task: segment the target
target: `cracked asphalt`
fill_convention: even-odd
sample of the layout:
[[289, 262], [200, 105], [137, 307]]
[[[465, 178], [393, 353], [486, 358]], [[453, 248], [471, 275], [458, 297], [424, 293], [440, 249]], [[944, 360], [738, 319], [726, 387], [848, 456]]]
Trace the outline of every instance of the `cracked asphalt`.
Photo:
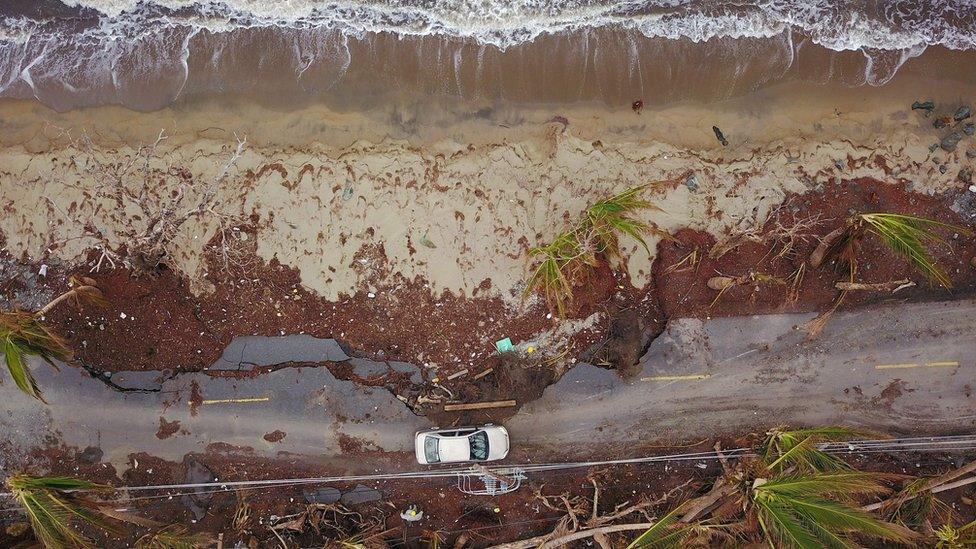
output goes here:
[[[976, 307], [974, 299], [924, 304], [892, 304], [836, 314], [818, 338], [810, 342], [798, 327], [816, 315], [771, 315], [704, 320], [675, 318], [641, 358], [642, 372], [630, 380], [620, 379], [615, 372], [585, 364], [577, 365], [505, 423], [512, 435], [513, 451], [508, 461], [635, 456], [647, 452], [648, 446], [730, 436], [779, 425], [842, 424], [895, 434], [938, 434], [972, 432], [976, 422]], [[118, 392], [82, 369], [35, 366], [33, 370], [51, 405], [47, 407], [21, 394], [7, 378], [0, 386], [0, 397], [6, 405], [0, 423], [8, 447], [6, 461], [17, 461], [35, 448], [57, 442], [81, 448], [98, 446], [107, 460], [124, 470], [130, 453], [144, 452], [175, 461], [218, 442], [252, 449], [256, 454], [274, 457], [281, 452], [314, 460], [343, 455], [343, 439], [354, 438], [376, 453], [410, 451], [415, 430], [431, 426], [388, 391], [337, 379], [324, 367], [287, 368], [247, 379], [214, 378], [204, 373], [185, 374], [159, 381], [159, 373], [120, 373], [111, 377], [114, 385], [153, 388], [153, 392]], [[224, 370], [245, 362], [271, 364], [282, 359], [349, 359], [331, 340], [311, 340], [305, 335], [306, 340], [273, 338], [267, 346], [254, 339], [233, 343], [225, 355]], [[369, 371], [403, 364], [356, 363]], [[278, 442], [264, 438], [277, 430], [286, 433]], [[364, 469], [372, 463], [368, 455], [356, 461]], [[408, 456], [402, 468], [415, 468]]]

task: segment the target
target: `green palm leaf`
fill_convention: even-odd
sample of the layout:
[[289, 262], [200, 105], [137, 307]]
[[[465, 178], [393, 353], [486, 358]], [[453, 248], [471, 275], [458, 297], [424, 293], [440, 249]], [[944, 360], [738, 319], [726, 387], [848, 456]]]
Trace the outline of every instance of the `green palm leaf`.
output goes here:
[[[791, 512], [789, 508], [779, 504], [775, 500], [768, 498], [757, 498], [758, 516], [760, 527], [773, 549], [779, 546], [804, 549], [818, 549], [821, 545], [817, 537], [806, 528], [798, 517]], [[779, 541], [779, 545], [774, 545], [773, 540]]]
[[805, 497], [831, 495], [838, 497], [847, 497], [882, 494], [891, 491], [881, 481], [881, 475], [856, 471], [826, 473], [810, 475], [786, 475], [771, 479], [755, 489], [758, 493], [786, 497]]
[[806, 520], [832, 532], [853, 532], [871, 537], [901, 542], [907, 542], [916, 536], [912, 531], [902, 526], [882, 521], [861, 510], [849, 507], [839, 503], [822, 498], [811, 497], [809, 498], [797, 498], [789, 500], [789, 505], [796, 514]]
[[796, 466], [805, 471], [814, 472], [836, 471], [850, 469], [843, 460], [819, 450], [816, 446], [821, 443], [848, 439], [864, 435], [864, 432], [848, 428], [831, 426], [796, 430], [787, 430], [775, 429], [768, 432], [766, 438], [760, 446], [759, 454], [770, 470], [780, 471], [789, 466]]

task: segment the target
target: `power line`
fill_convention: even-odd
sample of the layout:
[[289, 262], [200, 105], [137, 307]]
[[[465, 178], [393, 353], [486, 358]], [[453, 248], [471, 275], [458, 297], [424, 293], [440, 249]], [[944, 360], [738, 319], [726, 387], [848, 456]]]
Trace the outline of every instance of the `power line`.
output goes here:
[[[442, 469], [361, 475], [236, 481], [134, 486], [121, 486], [116, 489], [124, 493], [164, 490], [192, 490], [188, 492], [180, 492], [149, 496], [128, 497], [132, 501], [143, 499], [159, 499], [185, 495], [204, 494], [275, 487], [286, 487], [345, 482], [361, 482], [399, 480], [423, 480], [481, 474], [482, 470], [469, 467], [455, 467]], [[895, 439], [880, 439], [825, 443], [816, 446], [823, 451], [834, 454], [953, 451], [976, 450], [976, 435], [952, 435], [954, 436], [914, 437]], [[517, 470], [524, 472], [550, 472], [595, 467], [725, 459], [736, 459], [756, 456], [751, 448], [742, 447], [727, 450], [650, 456], [609, 460], [511, 465], [488, 468], [490, 472], [501, 475], [511, 475]], [[208, 491], [198, 491], [202, 488], [216, 488]], [[88, 492], [96, 490], [77, 490], [77, 492]]]

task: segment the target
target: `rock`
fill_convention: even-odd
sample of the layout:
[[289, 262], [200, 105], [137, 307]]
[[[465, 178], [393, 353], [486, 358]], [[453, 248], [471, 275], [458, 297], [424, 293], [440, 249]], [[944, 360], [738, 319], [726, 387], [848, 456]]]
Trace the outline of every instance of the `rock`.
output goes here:
[[304, 490], [303, 494], [307, 503], [316, 504], [331, 504], [339, 501], [342, 495], [341, 491], [336, 488], [330, 487], [323, 487], [312, 490]]
[[911, 105], [911, 110], [922, 110], [926, 111], [926, 117], [934, 110], [935, 106], [933, 101], [929, 100], [924, 102], [916, 101]]
[[968, 123], [963, 126], [963, 132], [968, 136], [973, 136], [976, 132], [976, 124], [972, 123]]
[[940, 142], [940, 147], [944, 150], [948, 152], [952, 152], [956, 149], [958, 144], [962, 138], [962, 134], [956, 131], [953, 131], [944, 137]]
[[695, 174], [691, 174], [684, 180], [684, 185], [692, 192], [696, 192], [699, 187], [699, 183]]
[[343, 493], [339, 501], [345, 505], [354, 505], [382, 500], [382, 495], [378, 490], [359, 484], [353, 490]]
[[716, 126], [712, 126], [713, 132], [720, 143], [724, 146], [728, 146], [729, 143], [721, 129]]
[[953, 115], [953, 119], [956, 121], [960, 121], [972, 117], [972, 109], [967, 105], [958, 108]]
[[[195, 489], [193, 493], [182, 496], [181, 501], [187, 507], [197, 520], [201, 520], [205, 515], [209, 507], [212, 496], [212, 488], [201, 487]], [[192, 456], [188, 456], [184, 461], [186, 472], [184, 476], [184, 483], [189, 484], [211, 483], [215, 482], [217, 478], [211, 470], [205, 465]]]
[[973, 174], [972, 169], [967, 167], [968, 168], [963, 168], [959, 171], [958, 175], [958, 179], [964, 183], [968, 184], [972, 184], [973, 178]]
[[93, 464], [100, 462], [104, 454], [100, 448], [93, 446], [89, 446], [77, 454], [76, 459], [84, 463]]
[[363, 379], [380, 376], [389, 372], [388, 363], [353, 357], [348, 362], [353, 368], [353, 375]]

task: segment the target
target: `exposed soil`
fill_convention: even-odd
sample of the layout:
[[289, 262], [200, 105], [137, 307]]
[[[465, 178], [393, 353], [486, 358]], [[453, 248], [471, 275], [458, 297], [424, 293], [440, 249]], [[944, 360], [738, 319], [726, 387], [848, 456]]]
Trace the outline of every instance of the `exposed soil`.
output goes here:
[[[937, 197], [910, 192], [901, 184], [859, 180], [824, 183], [820, 189], [788, 198], [779, 211], [749, 238], [741, 238], [720, 255], [713, 237], [687, 228], [658, 246], [651, 287], [639, 291], [603, 261], [579, 289], [569, 316], [583, 319], [595, 312], [603, 313], [594, 327], [571, 335], [561, 349], [539, 349], [536, 360], [551, 367], [531, 369], [536, 376], [508, 385], [493, 376], [477, 382], [470, 377], [496, 363], [494, 341], [506, 336], [519, 343], [554, 326], [542, 302], [519, 314], [497, 298], [432, 295], [423, 282], [390, 278], [372, 295], [359, 294], [331, 302], [303, 289], [297, 272], [275, 262], [263, 263], [253, 252], [254, 237], [234, 243], [234, 260], [228, 262], [214, 239], [208, 278], [215, 291], [195, 298], [185, 284], [166, 268], [151, 276], [121, 269], [91, 274], [111, 302], [105, 309], [56, 308], [49, 320], [69, 341], [80, 359], [100, 371], [142, 370], [199, 371], [215, 361], [231, 338], [237, 335], [303, 333], [339, 339], [351, 354], [381, 360], [400, 360], [430, 367], [426, 376], [441, 378], [466, 368], [470, 373], [450, 385], [468, 398], [531, 398], [558, 373], [558, 365], [584, 359], [629, 374], [651, 339], [662, 330], [667, 318], [675, 316], [703, 317], [827, 310], [840, 295], [833, 285], [847, 276], [845, 266], [805, 267], [799, 284], [793, 284], [794, 277], [822, 236], [839, 226], [852, 211], [887, 211], [931, 217], [949, 223], [966, 224], [950, 207], [957, 198], [952, 192]], [[867, 283], [909, 279], [917, 285], [892, 293], [855, 291], [845, 296], [842, 309], [875, 302], [943, 299], [973, 294], [976, 289], [976, 238], [962, 233], [945, 235], [951, 246], [936, 246], [934, 254], [956, 286], [952, 292], [927, 284], [906, 261], [893, 256], [876, 237], [867, 236], [859, 252], [859, 280]], [[785, 240], [773, 238], [777, 224], [787, 227], [804, 220], [816, 220], [811, 229], [800, 233], [788, 253], [782, 253]], [[711, 276], [745, 277], [758, 274], [765, 279], [734, 286], [720, 295], [705, 285]], [[381, 269], [386, 257], [380, 244], [365, 251], [373, 270]], [[252, 218], [252, 226], [242, 227], [242, 234], [255, 234], [259, 220]], [[65, 280], [68, 273], [51, 272], [46, 280]]]
[[[656, 499], [676, 488], [672, 498], [651, 509], [658, 516], [679, 501], [704, 493], [723, 470], [715, 460], [624, 466], [531, 474], [518, 491], [494, 497], [467, 496], [457, 491], [454, 477], [444, 479], [328, 484], [342, 492], [375, 487], [382, 495], [381, 501], [348, 506], [365, 520], [380, 516], [390, 531], [385, 538], [390, 547], [428, 548], [425, 532], [439, 531], [442, 546], [450, 547], [464, 535], [470, 547], [479, 547], [550, 533], [564, 513], [558, 504], [554, 510], [543, 504], [536, 494], [593, 499], [593, 481], [600, 487], [599, 514], [610, 514], [618, 505], [635, 503], [642, 498]], [[304, 510], [308, 494], [320, 485], [218, 491], [204, 499], [206, 513], [197, 521], [181, 496], [164, 493], [129, 503], [130, 509], [166, 524], [185, 524], [193, 531], [224, 534], [224, 546], [233, 546], [239, 541], [246, 546], [265, 547], [277, 546], [278, 540], [267, 527], [272, 516], [288, 517]], [[107, 484], [135, 486], [185, 482], [186, 463], [168, 461], [143, 453], [131, 455], [126, 470], [118, 472], [89, 451], [58, 446], [36, 452], [30, 468], [55, 474], [71, 474]], [[189, 456], [221, 480], [318, 477], [348, 474], [355, 469], [355, 454], [321, 464], [280, 456], [276, 459], [261, 458], [240, 449], [225, 447]], [[905, 475], [934, 475], [959, 466], [957, 456], [933, 453], [896, 455], [872, 454], [850, 456], [850, 462], [861, 469]], [[356, 524], [338, 516], [322, 524], [318, 534], [311, 526], [304, 532], [281, 533], [290, 544], [301, 547], [319, 546], [338, 536], [333, 526], [343, 526], [352, 535]], [[973, 519], [976, 489], [971, 485], [940, 494], [940, 498], [952, 505], [963, 521]], [[97, 542], [96, 546], [111, 549], [129, 547], [146, 531], [123, 524], [121, 534], [106, 536], [101, 532], [85, 529]], [[398, 513], [413, 503], [425, 512], [421, 524], [405, 528]], [[703, 441], [680, 450], [690, 452], [710, 450], [714, 442]], [[0, 546], [10, 546], [26, 537], [12, 538], [0, 530]], [[738, 447], [752, 440], [725, 441], [723, 447]], [[393, 464], [404, 459], [403, 455], [385, 455]], [[669, 453], [679, 450], [667, 447], [656, 452]]]
[[[678, 316], [713, 317], [751, 314], [820, 311], [828, 309], [840, 293], [833, 285], [849, 276], [846, 266], [830, 264], [814, 270], [807, 263], [800, 283], [792, 287], [793, 275], [804, 265], [822, 237], [842, 224], [851, 212], [890, 212], [927, 217], [965, 227], [973, 227], [950, 209], [954, 195], [931, 196], [908, 192], [901, 186], [869, 180], [857, 180], [825, 184], [822, 190], [789, 197], [777, 218], [770, 220], [759, 232], [758, 242], [746, 240], [717, 258], [709, 255], [717, 246], [711, 235], [685, 229], [676, 235], [678, 242], [661, 242], [654, 271], [662, 309], [667, 317]], [[885, 301], [916, 301], [950, 299], [973, 294], [976, 289], [976, 269], [970, 264], [976, 253], [976, 239], [971, 235], [950, 231], [944, 235], [950, 246], [932, 246], [933, 254], [954, 284], [952, 292], [930, 284], [904, 260], [894, 254], [876, 237], [867, 235], [858, 253], [858, 281], [873, 283], [909, 279], [917, 285], [896, 292], [852, 291], [845, 297], [841, 309]], [[790, 252], [779, 258], [784, 242], [769, 238], [777, 220], [787, 227], [809, 218], [820, 221], [803, 239], [796, 239]], [[758, 281], [734, 286], [718, 297], [718, 291], [708, 288], [705, 282], [713, 276], [740, 277], [758, 273], [777, 279], [772, 281]]]

